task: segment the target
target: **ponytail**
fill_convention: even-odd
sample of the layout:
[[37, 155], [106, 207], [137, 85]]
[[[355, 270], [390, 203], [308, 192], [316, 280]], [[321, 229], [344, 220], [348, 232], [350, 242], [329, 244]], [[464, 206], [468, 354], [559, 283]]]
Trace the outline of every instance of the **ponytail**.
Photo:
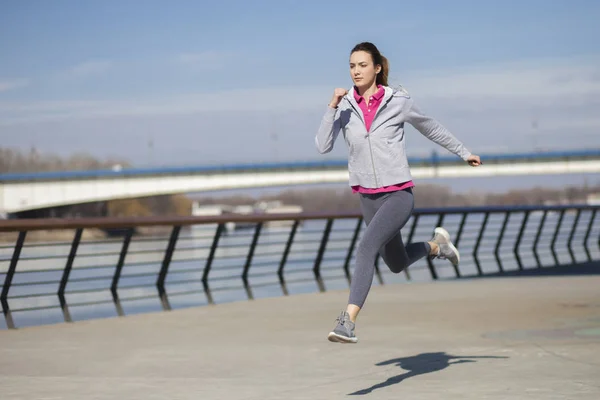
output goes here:
[[386, 57], [382, 55], [380, 55], [381, 61], [380, 66], [381, 64], [381, 71], [377, 75], [376, 80], [376, 84], [379, 85], [388, 86], [389, 64], [389, 63]]

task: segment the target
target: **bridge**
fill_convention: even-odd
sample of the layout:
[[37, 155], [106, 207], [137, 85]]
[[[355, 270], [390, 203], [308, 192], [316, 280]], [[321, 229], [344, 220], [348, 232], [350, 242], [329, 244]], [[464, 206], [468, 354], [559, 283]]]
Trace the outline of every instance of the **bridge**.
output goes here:
[[[91, 171], [0, 174], [0, 214], [11, 214], [26, 211], [74, 204], [159, 195], [246, 188], [316, 184], [321, 183], [342, 183], [348, 180], [347, 161], [333, 161], [248, 164], [216, 166], [184, 167], [141, 168]], [[437, 156], [409, 159], [413, 176], [417, 179], [486, 177], [515, 175], [600, 174], [600, 149], [579, 151], [512, 154], [481, 154], [484, 165], [479, 168], [471, 168], [455, 156]]]
[[[5, 320], [0, 325], [0, 386], [4, 397], [12, 399], [149, 398], [289, 399], [362, 397], [375, 399], [504, 398], [599, 398], [600, 348], [600, 205], [539, 206], [417, 209], [402, 232], [409, 242], [429, 239], [434, 226], [445, 225], [461, 252], [461, 264], [456, 268], [444, 260], [421, 260], [400, 274], [392, 274], [378, 258], [372, 290], [357, 324], [358, 345], [332, 344], [325, 339], [347, 297], [356, 247], [364, 226], [359, 213], [303, 214], [244, 216], [0, 220], [0, 300]], [[228, 222], [254, 224], [253, 228], [224, 236], [224, 227]], [[134, 227], [162, 226], [167, 231], [156, 235], [134, 235]], [[96, 236], [95, 229], [123, 229], [121, 238]], [[289, 222], [269, 227], [269, 221]]]

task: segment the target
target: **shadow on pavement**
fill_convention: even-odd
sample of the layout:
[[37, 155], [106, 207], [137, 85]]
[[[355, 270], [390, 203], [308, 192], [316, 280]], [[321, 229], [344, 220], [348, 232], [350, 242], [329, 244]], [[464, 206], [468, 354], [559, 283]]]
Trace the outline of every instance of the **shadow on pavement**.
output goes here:
[[437, 352], [433, 353], [424, 353], [414, 356], [401, 358], [397, 358], [381, 362], [375, 365], [382, 366], [395, 364], [408, 372], [391, 377], [385, 381], [365, 389], [359, 390], [348, 395], [365, 395], [370, 393], [375, 390], [398, 384], [407, 379], [413, 377], [443, 370], [452, 365], [464, 363], [476, 362], [475, 359], [503, 359], [509, 357], [501, 356], [457, 356], [449, 355], [444, 352]]

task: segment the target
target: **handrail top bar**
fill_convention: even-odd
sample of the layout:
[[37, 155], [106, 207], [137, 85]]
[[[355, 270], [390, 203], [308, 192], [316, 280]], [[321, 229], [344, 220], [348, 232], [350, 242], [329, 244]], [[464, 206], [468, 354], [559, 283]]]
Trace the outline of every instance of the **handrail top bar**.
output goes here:
[[[120, 177], [147, 176], [173, 174], [211, 173], [245, 171], [254, 171], [274, 169], [319, 168], [344, 168], [348, 165], [346, 160], [329, 160], [327, 161], [301, 161], [266, 163], [251, 163], [226, 165], [180, 166], [126, 168], [118, 170], [107, 169], [93, 170], [59, 171], [20, 173], [8, 173], [0, 174], [0, 182], [43, 180], [79, 179], [86, 179]], [[584, 149], [580, 150], [516, 153], [480, 154], [484, 163], [519, 161], [536, 159], [541, 160], [549, 160], [565, 158], [590, 157], [600, 157], [600, 149]], [[408, 162], [413, 165], [420, 164], [455, 163], [463, 162], [455, 155], [441, 155], [435, 154], [430, 156], [418, 157], [409, 157]]]
[[[161, 216], [139, 217], [107, 217], [18, 219], [0, 220], [0, 232], [89, 228], [127, 228], [147, 226], [182, 226], [234, 222], [262, 223], [272, 221], [297, 220], [301, 221], [327, 219], [348, 219], [361, 217], [361, 213], [357, 210], [344, 212], [294, 213], [267, 213], [242, 215], [238, 214], [231, 214], [211, 216]], [[454, 214], [471, 213], [490, 213], [540, 211], [593, 210], [600, 210], [600, 205], [573, 204], [571, 205], [539, 206], [493, 206], [463, 207], [427, 208], [414, 209], [414, 215]]]

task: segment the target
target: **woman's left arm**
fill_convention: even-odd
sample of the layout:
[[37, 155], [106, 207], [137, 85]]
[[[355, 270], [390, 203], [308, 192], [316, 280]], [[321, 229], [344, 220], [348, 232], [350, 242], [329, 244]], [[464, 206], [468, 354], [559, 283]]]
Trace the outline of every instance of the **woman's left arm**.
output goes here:
[[465, 161], [469, 161], [473, 154], [465, 147], [463, 143], [459, 140], [446, 128], [433, 118], [426, 115], [417, 107], [412, 98], [407, 99], [407, 114], [406, 121], [418, 130], [419, 132], [430, 140], [445, 148]]

